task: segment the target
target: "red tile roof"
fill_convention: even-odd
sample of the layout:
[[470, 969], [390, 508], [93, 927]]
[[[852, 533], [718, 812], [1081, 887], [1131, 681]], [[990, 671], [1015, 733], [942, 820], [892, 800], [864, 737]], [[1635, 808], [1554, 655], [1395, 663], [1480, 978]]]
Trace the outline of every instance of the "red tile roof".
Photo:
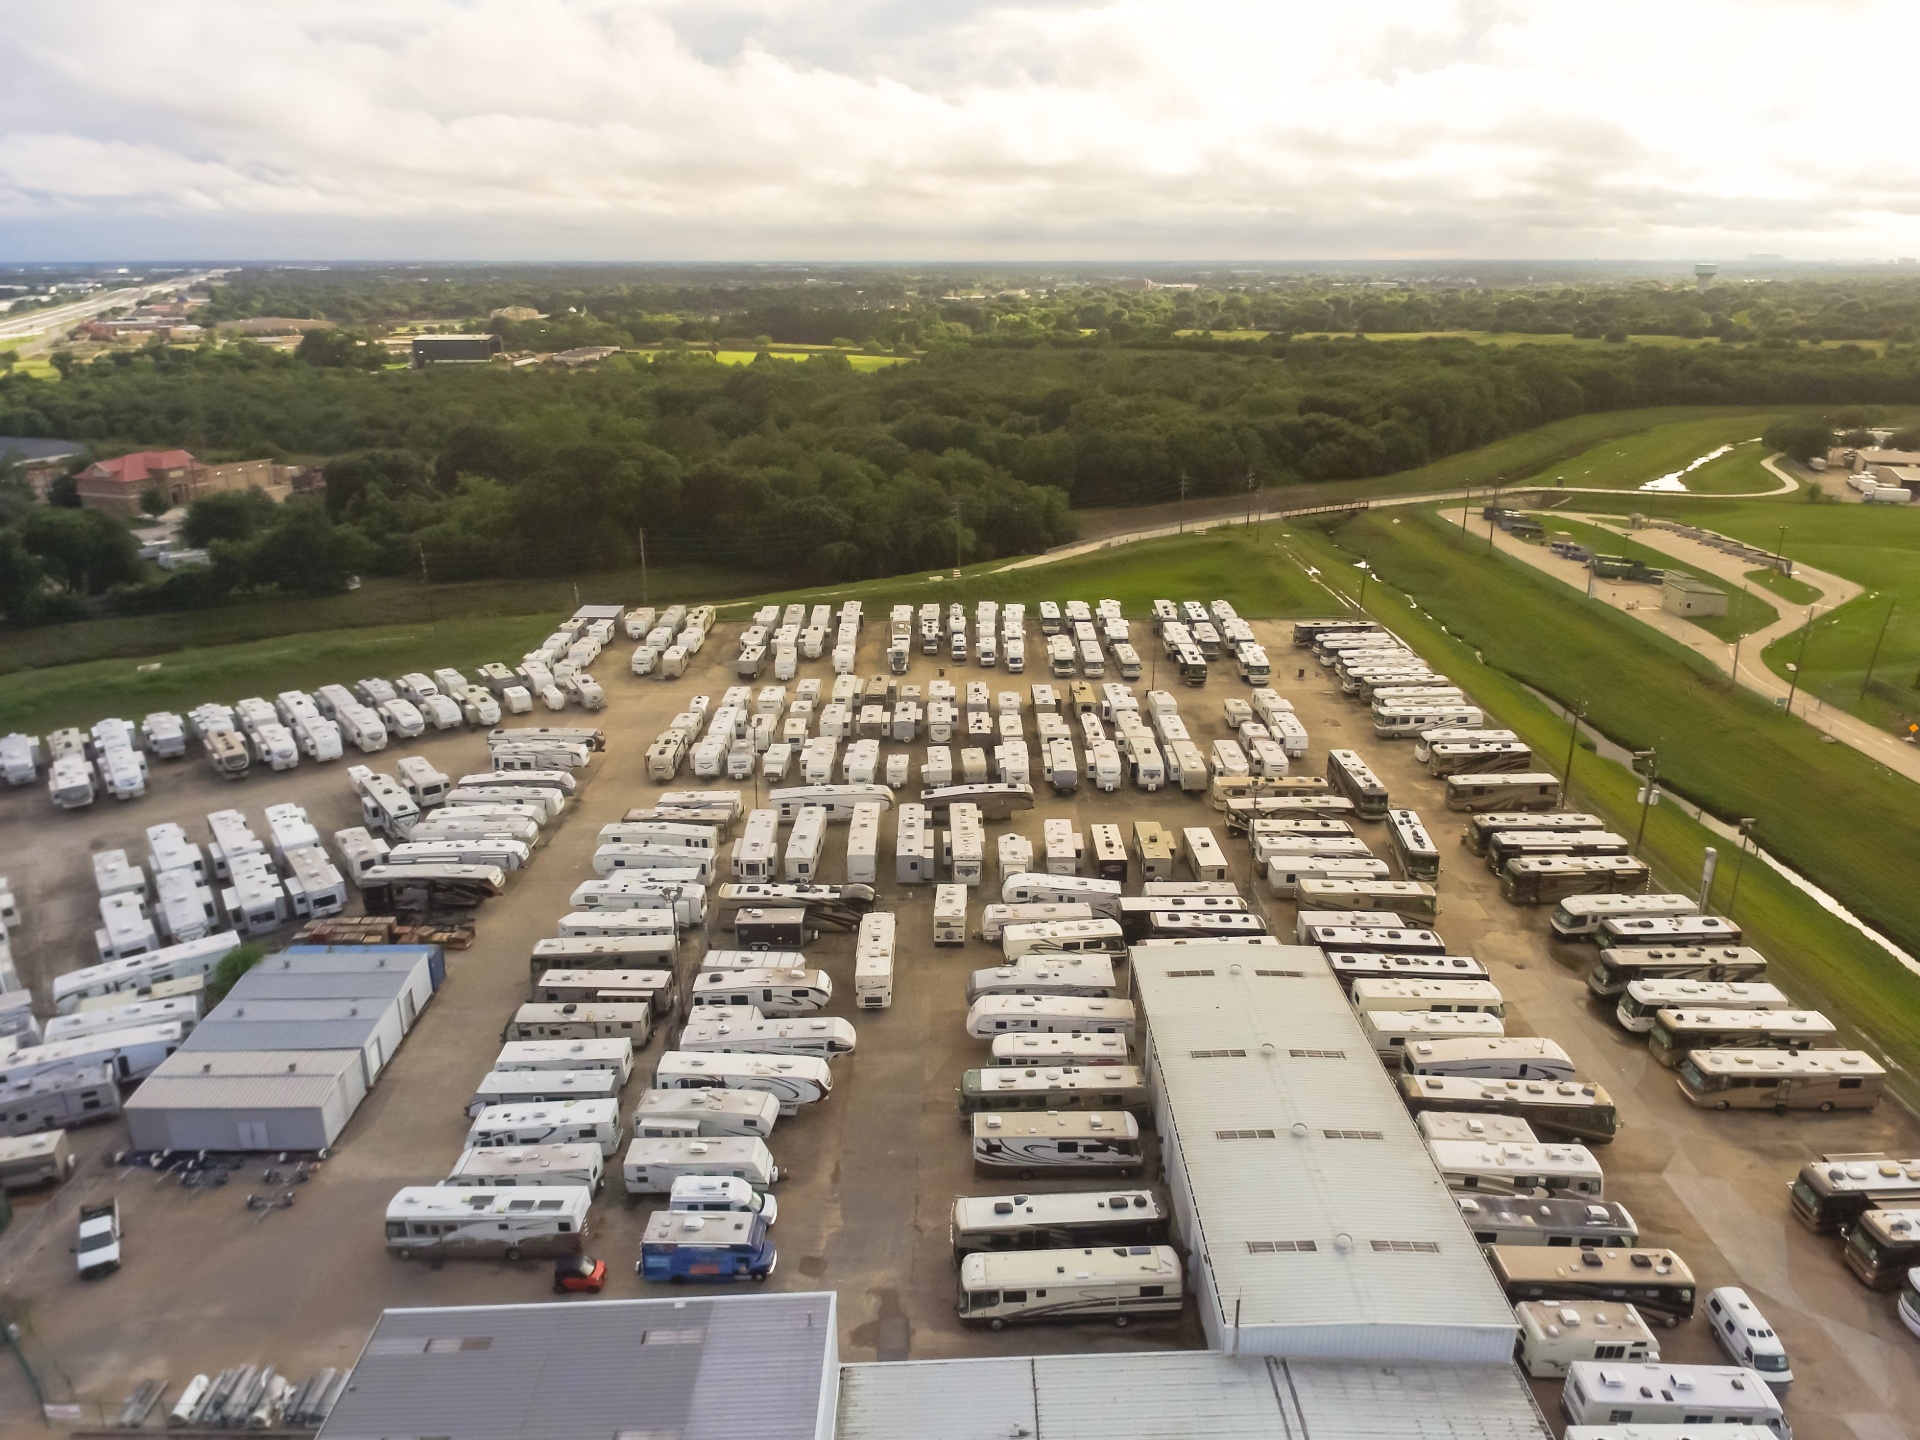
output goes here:
[[183, 450], [137, 452], [95, 463], [84, 473], [87, 478], [114, 480], [124, 484], [135, 485], [144, 483], [152, 472], [190, 468], [195, 462], [192, 453]]

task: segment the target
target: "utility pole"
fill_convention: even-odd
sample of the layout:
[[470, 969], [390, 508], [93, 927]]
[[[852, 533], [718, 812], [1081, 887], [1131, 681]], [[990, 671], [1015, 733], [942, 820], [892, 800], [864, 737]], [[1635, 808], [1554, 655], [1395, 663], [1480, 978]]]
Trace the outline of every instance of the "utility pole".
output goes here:
[[1775, 555], [1778, 559], [1787, 563], [1781, 573], [1791, 575], [1791, 563], [1787, 562], [1784, 552], [1784, 537], [1787, 532], [1788, 526], [1783, 524], [1779, 529]]
[[1727, 909], [1727, 918], [1732, 918], [1753, 828], [1757, 823], [1755, 816], [1739, 819], [1738, 826], [1740, 841], [1740, 852]]
[[1579, 726], [1584, 717], [1587, 703], [1583, 698], [1571, 713], [1569, 741], [1566, 760], [1563, 769], [1563, 780], [1561, 796], [1561, 803], [1563, 807], [1570, 805], [1572, 792], [1571, 785], [1572, 766], [1574, 762]]
[[[1744, 632], [1738, 632], [1734, 646], [1730, 677], [1734, 689], [1738, 689], [1738, 671], [1741, 647], [1744, 639]], [[1750, 593], [1743, 581], [1741, 589], [1744, 597]]]
[[1254, 470], [1250, 467], [1247, 472], [1246, 485], [1248, 500], [1248, 522], [1251, 527], [1253, 523], [1253, 496], [1258, 483]]
[[1184, 525], [1186, 517], [1186, 501], [1189, 485], [1189, 477], [1184, 469], [1180, 474], [1179, 481], [1180, 507], [1179, 518], [1179, 533], [1184, 533]]
[[1790, 717], [1792, 703], [1797, 687], [1798, 678], [1801, 671], [1814, 617], [1817, 607], [1809, 605], [1807, 622], [1803, 630], [1802, 642], [1796, 661], [1790, 668], [1791, 672], [1790, 687], [1785, 707], [1787, 713]]
[[416, 549], [420, 562], [422, 578], [423, 593], [429, 613], [430, 625], [436, 621], [427, 561], [423, 545], [416, 543]]
[[1495, 532], [1497, 528], [1498, 495], [1499, 489], [1497, 483], [1491, 492], [1492, 498], [1488, 505], [1489, 515], [1488, 551], [1489, 557], [1495, 553]]
[[1877, 636], [1860, 690], [1860, 698], [1864, 700], [1884, 637], [1897, 604], [1897, 600], [1891, 602]]
[[1632, 853], [1638, 857], [1643, 839], [1649, 812], [1655, 796], [1658, 776], [1658, 754], [1655, 748], [1633, 754], [1634, 769], [1638, 770], [1642, 760], [1649, 762], [1644, 787], [1641, 794], [1641, 815]]
[[955, 526], [955, 555], [954, 578], [959, 579], [962, 567], [961, 563], [962, 543], [961, 530], [962, 524], [959, 498], [956, 496], [953, 501], [953, 511]]
[[1463, 536], [1468, 534], [1469, 511], [1472, 492], [1471, 486], [1468, 486], [1463, 497], [1461, 528]]
[[643, 605], [649, 604], [648, 569], [647, 555], [644, 526], [638, 530], [639, 549], [642, 573], [642, 599]]

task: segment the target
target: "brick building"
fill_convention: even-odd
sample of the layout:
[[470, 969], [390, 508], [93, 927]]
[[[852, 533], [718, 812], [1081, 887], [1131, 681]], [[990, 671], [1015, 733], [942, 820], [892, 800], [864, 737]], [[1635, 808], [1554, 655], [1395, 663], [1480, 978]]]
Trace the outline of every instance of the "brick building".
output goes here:
[[172, 505], [183, 505], [208, 494], [257, 488], [276, 500], [283, 500], [296, 489], [305, 468], [280, 465], [265, 459], [217, 465], [203, 465], [189, 451], [172, 450], [139, 452], [91, 464], [77, 476], [76, 487], [82, 506], [129, 518], [141, 514], [140, 499], [149, 488], [158, 487]]

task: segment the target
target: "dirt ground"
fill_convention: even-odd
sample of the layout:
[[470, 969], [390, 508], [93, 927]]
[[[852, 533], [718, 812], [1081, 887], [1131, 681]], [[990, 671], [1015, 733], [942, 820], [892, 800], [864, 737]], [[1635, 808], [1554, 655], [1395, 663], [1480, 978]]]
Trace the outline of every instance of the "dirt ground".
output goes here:
[[[380, 1219], [396, 1187], [438, 1180], [456, 1160], [467, 1125], [463, 1110], [528, 982], [528, 958], [589, 869], [598, 829], [656, 792], [643, 773], [644, 746], [693, 693], [717, 696], [731, 682], [732, 630], [722, 629], [679, 682], [627, 676], [617, 647], [597, 669], [609, 692], [608, 744], [583, 791], [503, 897], [480, 911], [478, 943], [449, 957], [449, 978], [294, 1208], [258, 1217], [242, 1204], [253, 1169], [224, 1190], [201, 1193], [105, 1162], [126, 1140], [119, 1124], [74, 1133], [83, 1167], [60, 1191], [19, 1199], [14, 1223], [0, 1239], [0, 1286], [50, 1400], [80, 1402], [92, 1422], [148, 1375], [172, 1382], [235, 1363], [272, 1363], [295, 1377], [351, 1362], [383, 1306], [548, 1300], [547, 1266], [535, 1260], [405, 1264], [385, 1254]], [[1481, 957], [1508, 999], [1508, 1032], [1554, 1035], [1617, 1099], [1626, 1127], [1601, 1154], [1609, 1191], [1638, 1218], [1644, 1242], [1677, 1248], [1705, 1286], [1739, 1282], [1753, 1291], [1786, 1341], [1799, 1377], [1786, 1403], [1802, 1432], [1883, 1440], [1906, 1433], [1920, 1388], [1891, 1298], [1866, 1292], [1842, 1267], [1834, 1240], [1809, 1234], [1789, 1218], [1784, 1188], [1801, 1162], [1822, 1151], [1920, 1152], [1920, 1124], [1891, 1103], [1869, 1116], [1716, 1115], [1693, 1110], [1639, 1041], [1619, 1030], [1581, 984], [1586, 949], [1549, 943], [1544, 913], [1508, 907], [1484, 864], [1445, 844], [1440, 928], [1453, 952]], [[976, 938], [960, 950], [931, 946], [931, 887], [892, 884], [891, 823], [883, 825], [880, 902], [901, 916], [893, 1008], [854, 1014], [850, 936], [826, 935], [809, 953], [836, 981], [835, 1013], [857, 1024], [859, 1051], [836, 1062], [833, 1098], [779, 1124], [770, 1144], [783, 1171], [775, 1289], [836, 1288], [848, 1361], [1200, 1345], [1197, 1319], [1127, 1330], [1037, 1328], [991, 1335], [956, 1324], [947, 1223], [953, 1196], [1008, 1188], [973, 1176], [955, 1098], [962, 1071], [985, 1061], [986, 1047], [964, 1035], [965, 976], [998, 953]], [[40, 787], [0, 795], [0, 873], [11, 876], [25, 919], [16, 953], [31, 984], [90, 960], [94, 894], [87, 852], [115, 845], [142, 851], [144, 826], [173, 818], [203, 840], [205, 812], [238, 804], [251, 816], [284, 799], [304, 803], [324, 835], [358, 817], [341, 763], [226, 783], [190, 761], [159, 767], [146, 799], [60, 815]], [[1315, 736], [1302, 771], [1317, 774], [1328, 748], [1354, 745], [1441, 836], [1459, 833], [1406, 742], [1384, 742], [1278, 623], [1266, 627], [1275, 680]], [[1043, 787], [1034, 811], [989, 827], [988, 843], [1009, 827], [1038, 839], [1045, 817], [1212, 825], [1227, 840], [1219, 812], [1179, 792], [1053, 795]], [[609, 1297], [653, 1293], [632, 1271], [649, 1205], [629, 1206], [614, 1161], [588, 1247], [610, 1263]], [[74, 1279], [68, 1246], [78, 1205], [111, 1194], [120, 1196], [127, 1229], [125, 1268], [92, 1285]], [[1202, 747], [1225, 731], [1220, 702], [1246, 690], [1219, 669], [1206, 688], [1178, 690], [1183, 715]], [[481, 736], [449, 733], [374, 758], [419, 752], [454, 774], [485, 766]], [[997, 691], [1047, 678], [940, 665], [916, 654], [907, 681], [986, 678]], [[1713, 1362], [1720, 1354], [1699, 1321], [1660, 1335], [1669, 1359]], [[16, 1366], [0, 1365], [0, 1422], [27, 1420], [34, 1402]], [[885, 620], [867, 625], [860, 672], [879, 671]], [[624, 1099], [629, 1109], [665, 1042], [656, 1034]], [[826, 879], [844, 877], [844, 828], [830, 835]], [[1291, 931], [1293, 907], [1251, 890], [1278, 928]], [[1241, 878], [1250, 862], [1243, 844], [1226, 842]], [[800, 674], [828, 676], [824, 661], [804, 664]], [[698, 936], [680, 963], [697, 965]]]

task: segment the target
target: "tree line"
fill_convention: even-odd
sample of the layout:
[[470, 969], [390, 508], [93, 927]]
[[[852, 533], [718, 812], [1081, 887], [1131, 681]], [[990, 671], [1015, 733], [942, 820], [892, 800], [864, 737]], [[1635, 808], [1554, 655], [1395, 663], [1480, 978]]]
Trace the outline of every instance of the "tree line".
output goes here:
[[120, 351], [69, 367], [65, 378], [0, 377], [0, 433], [85, 439], [100, 453], [180, 445], [208, 460], [267, 457], [323, 465], [325, 494], [279, 506], [221, 497], [194, 506], [187, 530], [211, 549], [213, 565], [162, 579], [145, 574], [100, 519], [10, 500], [0, 511], [0, 605], [17, 620], [106, 594], [126, 608], [198, 604], [261, 588], [326, 591], [353, 574], [423, 574], [434, 580], [559, 574], [633, 564], [644, 540], [651, 558], [741, 568], [777, 584], [845, 581], [1040, 551], [1075, 535], [1074, 511], [1400, 472], [1572, 414], [1653, 405], [1795, 406], [1852, 425], [1882, 407], [1920, 405], [1920, 354], [1846, 347], [1485, 346], [1452, 339], [1400, 344], [1300, 340], [1234, 345], [1112, 346], [976, 343], [935, 348], [913, 363], [862, 373], [837, 353], [728, 366], [695, 349], [621, 355], [588, 372], [479, 366], [382, 373], [314, 346], [304, 357], [246, 344]]

